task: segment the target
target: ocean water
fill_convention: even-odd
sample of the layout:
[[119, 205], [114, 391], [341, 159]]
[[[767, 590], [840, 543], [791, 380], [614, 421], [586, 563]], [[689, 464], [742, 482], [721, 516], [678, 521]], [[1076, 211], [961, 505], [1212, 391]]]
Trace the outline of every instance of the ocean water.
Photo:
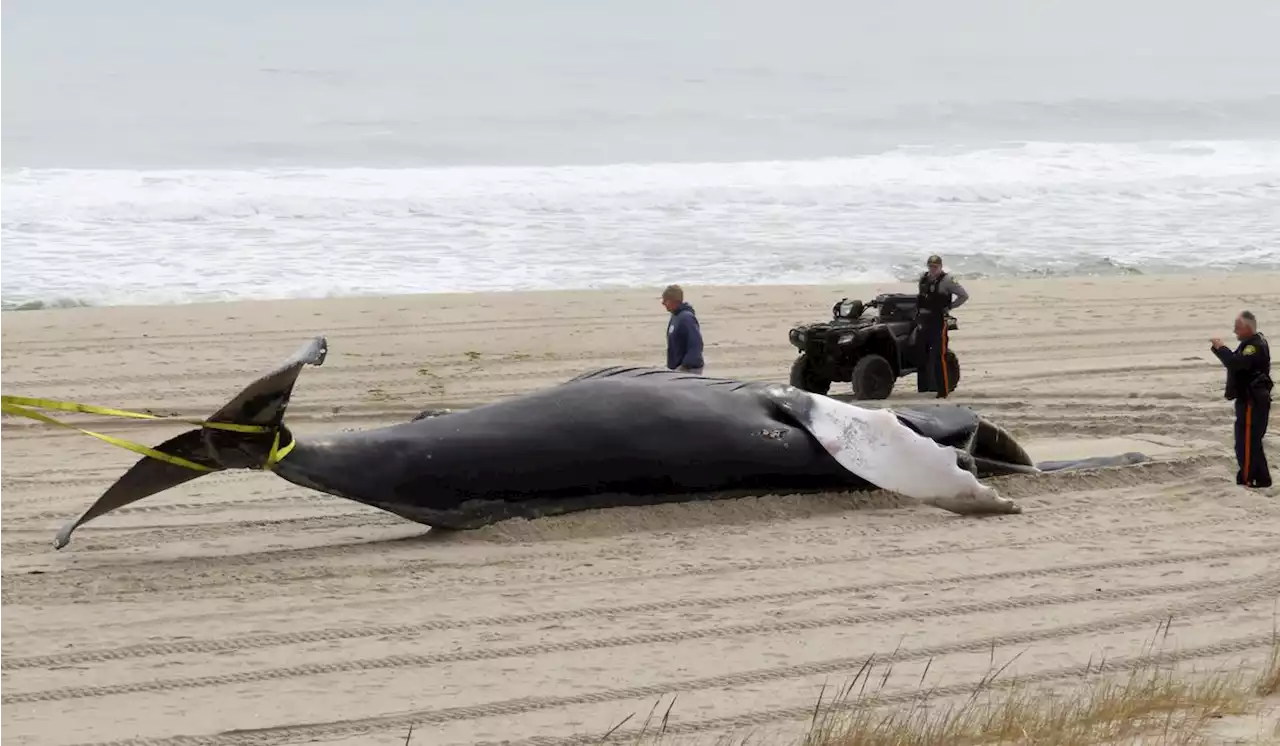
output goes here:
[[467, 4], [410, 0], [312, 1], [7, 0], [3, 6], [3, 180], [0, 273], [4, 308], [65, 304], [171, 303], [220, 299], [668, 284], [883, 281], [914, 275], [930, 252], [967, 276], [1189, 271], [1243, 267], [1280, 268], [1280, 11], [1271, 0], [994, 2], [808, 0], [784, 5], [759, 1], [476, 0]]

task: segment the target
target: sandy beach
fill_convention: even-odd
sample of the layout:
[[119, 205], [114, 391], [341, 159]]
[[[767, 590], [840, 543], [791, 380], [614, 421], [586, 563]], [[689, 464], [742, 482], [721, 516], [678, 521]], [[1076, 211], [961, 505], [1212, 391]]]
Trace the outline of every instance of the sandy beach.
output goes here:
[[[1118, 668], [1143, 653], [1159, 624], [1173, 619], [1163, 648], [1190, 667], [1262, 661], [1280, 599], [1280, 498], [1234, 486], [1230, 408], [1207, 339], [1229, 336], [1233, 314], [1254, 309], [1265, 333], [1280, 328], [1280, 275], [965, 281], [972, 296], [951, 339], [964, 371], [955, 398], [1012, 431], [1037, 459], [1145, 451], [1153, 463], [1098, 472], [998, 479], [999, 491], [1022, 502], [1023, 515], [967, 519], [881, 493], [782, 496], [586, 513], [438, 537], [393, 515], [291, 485], [269, 474], [241, 472], [207, 476], [87, 524], [63, 552], [51, 548], [57, 526], [86, 508], [137, 456], [60, 428], [5, 417], [3, 429], [3, 734], [14, 745], [262, 746], [315, 742], [400, 745], [412, 724], [415, 744], [511, 743], [521, 746], [591, 743], [633, 713], [617, 738], [633, 731], [657, 702], [678, 738], [708, 743], [725, 734], [797, 737], [821, 689], [849, 680], [870, 656], [896, 660], [885, 686], [907, 698], [920, 682], [959, 690], [1021, 652], [1007, 673], [1065, 682], [1104, 657]], [[328, 335], [329, 359], [301, 375], [287, 421], [301, 434], [403, 421], [426, 408], [473, 406], [555, 384], [596, 366], [662, 363], [665, 320], [656, 289], [568, 293], [509, 293], [10, 312], [3, 316], [3, 393], [204, 417], [314, 334]], [[909, 286], [686, 288], [704, 327], [709, 375], [785, 381], [793, 353], [786, 336], [792, 323], [826, 319], [835, 300], [909, 288]], [[181, 426], [68, 416], [64, 420], [151, 444], [182, 430]], [[910, 377], [902, 380], [887, 406], [920, 400]], [[1273, 419], [1267, 450], [1280, 462], [1280, 434]]]

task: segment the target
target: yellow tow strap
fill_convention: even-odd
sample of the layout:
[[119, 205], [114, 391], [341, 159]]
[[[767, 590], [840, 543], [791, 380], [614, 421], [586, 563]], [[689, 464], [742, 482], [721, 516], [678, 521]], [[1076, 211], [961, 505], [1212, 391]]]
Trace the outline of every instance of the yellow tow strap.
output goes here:
[[39, 398], [31, 398], [5, 395], [1, 397], [5, 412], [11, 411], [11, 405], [40, 409], [93, 414], [115, 417], [180, 422], [213, 429], [249, 433], [261, 433], [268, 432], [272, 429], [266, 426], [213, 422], [202, 420], [155, 415], [78, 403]]
[[195, 419], [162, 416], [64, 401], [3, 395], [0, 399], [0, 408], [3, 412], [74, 430], [124, 449], [165, 462], [204, 472], [216, 470], [204, 465], [128, 440], [88, 430], [57, 420], [35, 410], [40, 409], [96, 414], [105, 416], [186, 423], [206, 428], [245, 433], [264, 433], [274, 431], [274, 441], [264, 469], [269, 469], [286, 456], [294, 447], [293, 439], [281, 449], [279, 430], [268, 426], [213, 422]]
[[282, 449], [280, 446], [280, 434], [278, 429], [275, 433], [273, 444], [267, 460], [263, 467], [264, 470], [268, 470], [273, 467], [292, 451], [295, 445], [296, 441], [292, 439]]

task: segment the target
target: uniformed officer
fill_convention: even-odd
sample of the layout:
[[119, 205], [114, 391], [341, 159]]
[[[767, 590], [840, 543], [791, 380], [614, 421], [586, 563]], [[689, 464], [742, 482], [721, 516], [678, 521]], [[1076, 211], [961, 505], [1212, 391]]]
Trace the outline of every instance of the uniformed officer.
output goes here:
[[1212, 350], [1228, 371], [1224, 398], [1235, 401], [1235, 447], [1238, 464], [1237, 483], [1252, 488], [1270, 488], [1272, 482], [1263, 448], [1263, 437], [1268, 427], [1273, 383], [1270, 374], [1270, 355], [1267, 340], [1257, 329], [1257, 322], [1254, 314], [1247, 310], [1240, 313], [1234, 321], [1234, 332], [1239, 344], [1234, 352], [1223, 345], [1222, 339], [1211, 339]]
[[946, 363], [948, 344], [946, 317], [947, 311], [959, 307], [968, 300], [968, 294], [955, 279], [943, 270], [941, 257], [932, 254], [927, 261], [927, 271], [920, 276], [917, 305], [918, 347], [919, 361], [917, 379], [917, 387], [920, 392], [937, 391], [937, 398], [946, 398], [952, 388]]

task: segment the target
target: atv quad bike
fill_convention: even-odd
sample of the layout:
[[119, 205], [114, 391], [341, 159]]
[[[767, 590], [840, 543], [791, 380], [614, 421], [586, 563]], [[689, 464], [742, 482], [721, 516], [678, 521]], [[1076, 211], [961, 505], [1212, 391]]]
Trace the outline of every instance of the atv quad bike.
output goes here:
[[[883, 294], [864, 304], [858, 300], [843, 299], [832, 307], [832, 321], [795, 327], [790, 330], [790, 342], [801, 352], [791, 367], [790, 384], [807, 391], [826, 395], [834, 381], [851, 383], [855, 400], [878, 400], [888, 398], [898, 378], [918, 372], [922, 349], [914, 332], [917, 298], [915, 294]], [[959, 362], [953, 351], [946, 352], [947, 379], [952, 392], [960, 380]], [[956, 319], [948, 315], [946, 321], [948, 330], [957, 329]]]

